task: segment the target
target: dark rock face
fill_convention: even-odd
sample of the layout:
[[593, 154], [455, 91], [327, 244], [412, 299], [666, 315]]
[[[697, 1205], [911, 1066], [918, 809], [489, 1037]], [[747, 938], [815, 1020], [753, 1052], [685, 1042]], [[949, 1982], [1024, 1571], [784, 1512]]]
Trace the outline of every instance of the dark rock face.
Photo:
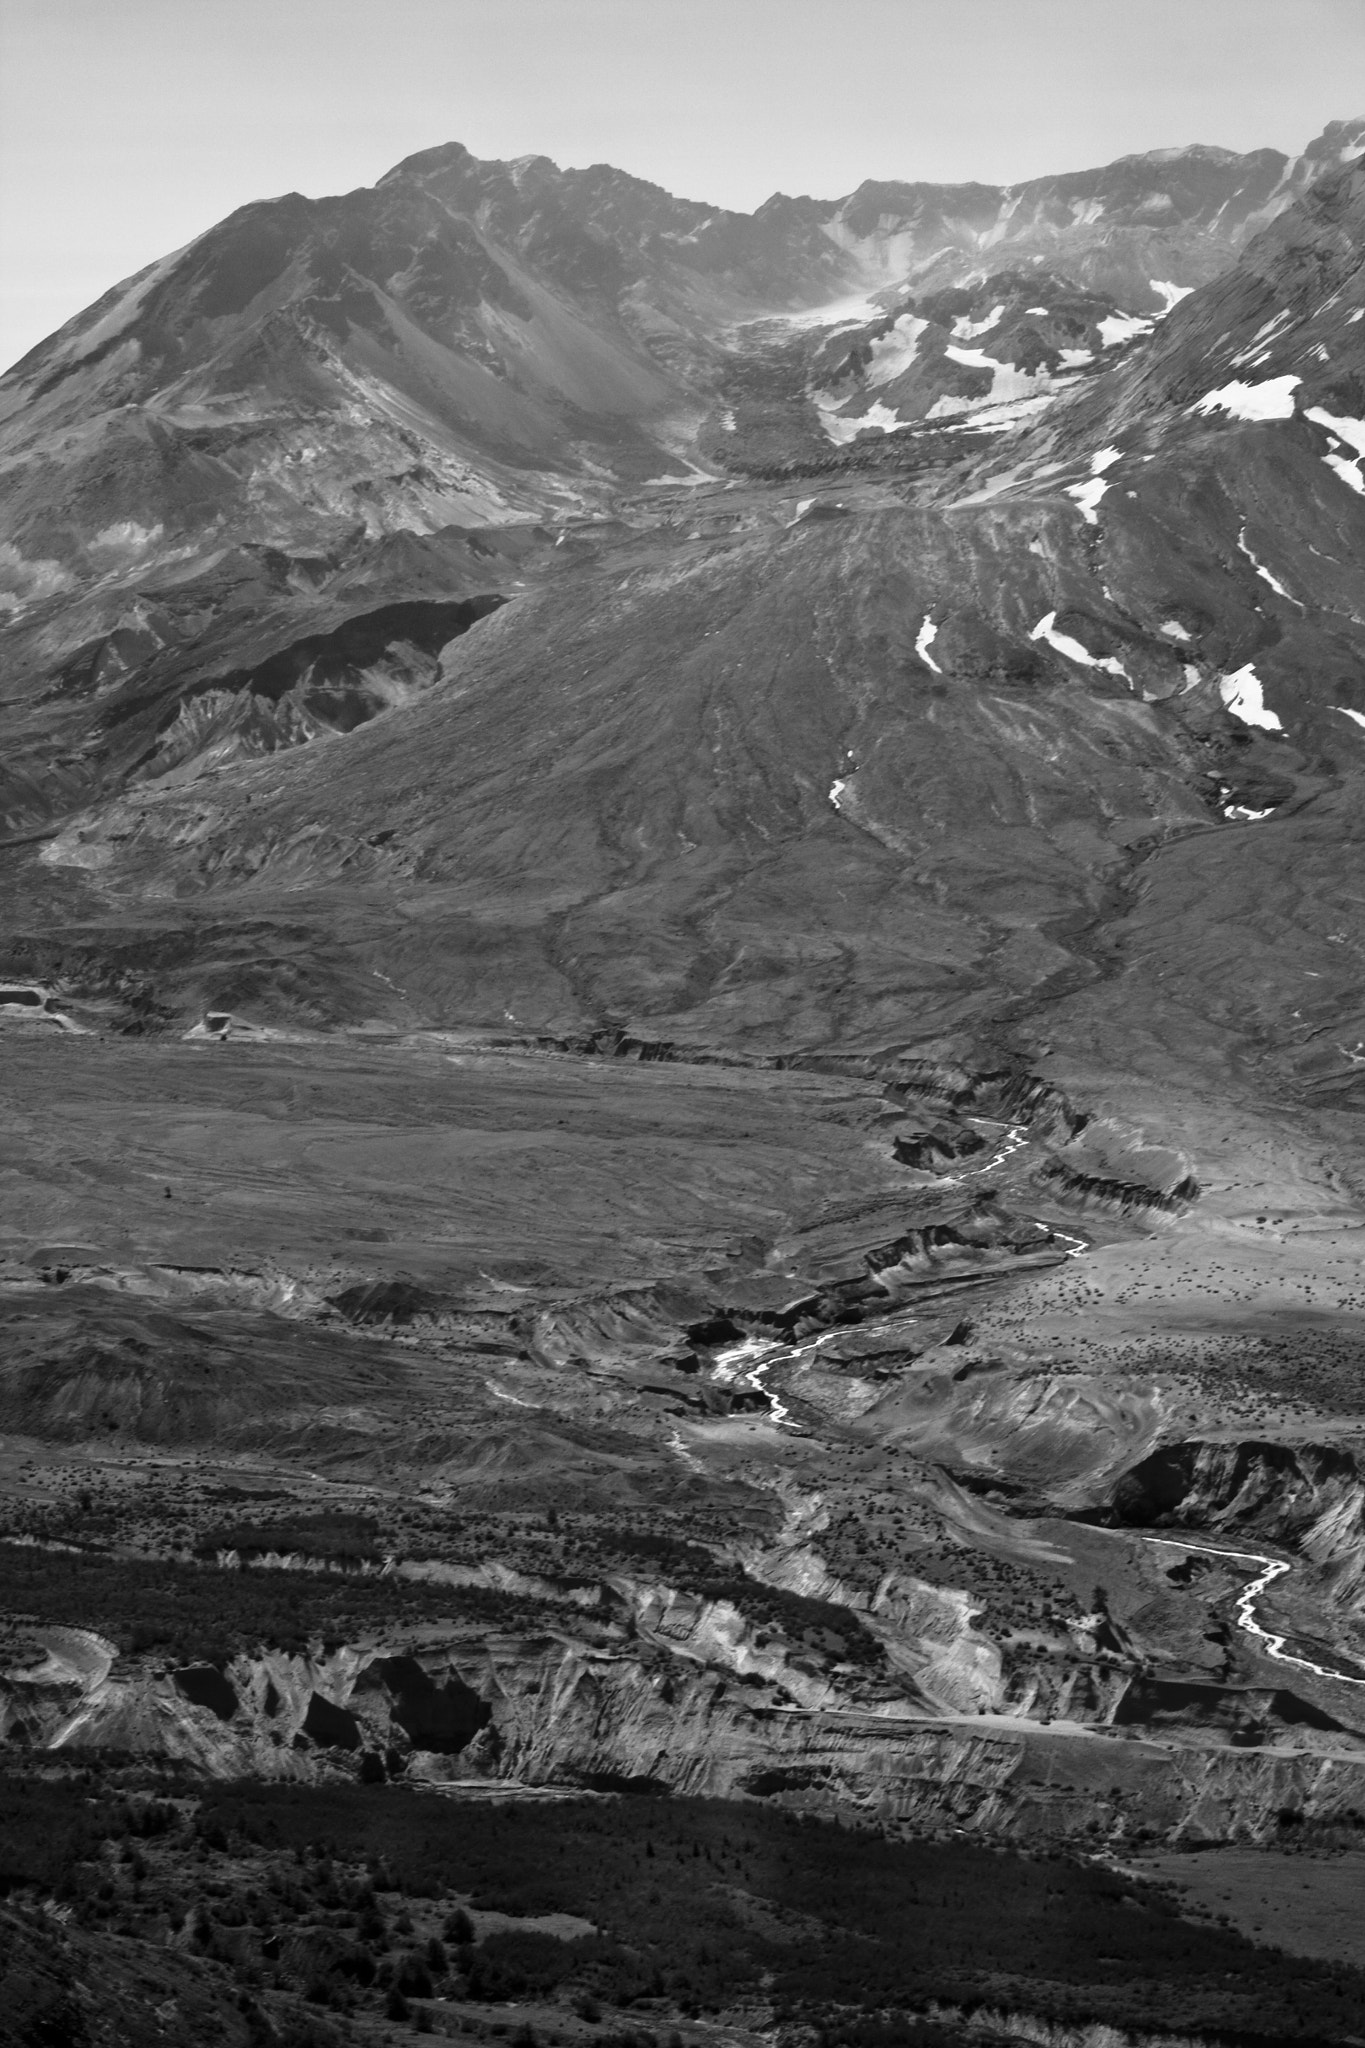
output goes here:
[[321, 1747], [349, 1751], [360, 1748], [360, 1735], [356, 1717], [315, 1691], [311, 1696], [302, 1726], [302, 1734]]
[[207, 1708], [223, 1722], [230, 1721], [238, 1706], [237, 1695], [231, 1683], [224, 1674], [210, 1664], [184, 1667], [173, 1674], [175, 1686], [183, 1697], [194, 1705]]
[[388, 1657], [374, 1660], [367, 1668], [362, 1681], [363, 1688], [379, 1685], [389, 1694], [392, 1719], [401, 1728], [416, 1749], [447, 1755], [458, 1755], [491, 1720], [491, 1706], [454, 1674], [438, 1685], [414, 1657]]

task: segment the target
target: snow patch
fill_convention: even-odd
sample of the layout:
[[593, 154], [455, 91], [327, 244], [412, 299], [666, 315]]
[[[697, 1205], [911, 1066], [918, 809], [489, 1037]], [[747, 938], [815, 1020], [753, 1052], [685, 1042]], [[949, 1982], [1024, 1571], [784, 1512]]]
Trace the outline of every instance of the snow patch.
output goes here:
[[1165, 317], [1185, 297], [1190, 295], [1194, 288], [1178, 286], [1172, 282], [1153, 279], [1148, 281], [1152, 290], [1162, 297], [1165, 302], [1162, 313], [1159, 317]]
[[1357, 494], [1365, 495], [1365, 482], [1359, 461], [1354, 462], [1336, 452], [1331, 452], [1323, 458], [1326, 464], [1346, 482]]
[[888, 433], [898, 428], [903, 424], [896, 412], [880, 401], [875, 401], [865, 413], [852, 417], [842, 417], [832, 412], [821, 401], [822, 395], [817, 395], [815, 401], [821, 412], [823, 428], [828, 438], [837, 445], [851, 443], [861, 431], [873, 429]]
[[1055, 390], [997, 405], [984, 402], [975, 405], [972, 401], [940, 399], [927, 417], [942, 417], [949, 413], [967, 414], [958, 425], [947, 430], [954, 432], [998, 432], [1009, 431], [1025, 423], [1055, 402], [1060, 392]]
[[1356, 450], [1357, 455], [1365, 456], [1365, 421], [1347, 416], [1333, 416], [1321, 406], [1306, 408], [1305, 416], [1326, 428]]
[[1251, 348], [1272, 335], [1275, 331], [1292, 317], [1290, 309], [1284, 308], [1275, 314], [1258, 329], [1252, 338]]
[[1067, 494], [1073, 497], [1088, 524], [1098, 525], [1097, 507], [1109, 486], [1103, 479], [1103, 472], [1121, 459], [1121, 450], [1111, 446], [1101, 450], [1091, 458], [1091, 479], [1083, 483], [1067, 487]]
[[1363, 728], [1365, 728], [1365, 715], [1347, 707], [1337, 706], [1332, 708], [1341, 714], [1347, 717]]
[[766, 315], [739, 323], [744, 328], [779, 326], [802, 330], [829, 327], [845, 327], [862, 324], [885, 316], [885, 309], [871, 297], [860, 295], [831, 302], [799, 312]]
[[164, 527], [159, 521], [154, 527], [145, 527], [132, 520], [124, 520], [108, 526], [92, 538], [89, 544], [90, 549], [121, 551], [133, 550], [141, 551], [153, 546], [163, 537]]
[[993, 306], [985, 318], [974, 322], [969, 315], [960, 315], [953, 319], [951, 332], [954, 340], [960, 342], [973, 340], [989, 332], [999, 321], [1005, 309], [1002, 303]]
[[1101, 319], [1098, 324], [1102, 346], [1107, 348], [1122, 344], [1140, 335], [1149, 334], [1155, 325], [1153, 319], [1123, 314], [1114, 314]]
[[1162, 623], [1158, 630], [1166, 637], [1183, 643], [1189, 643], [1192, 636], [1178, 621], [1171, 620]]
[[1073, 497], [1087, 524], [1098, 525], [1098, 504], [1109, 487], [1102, 477], [1093, 477], [1089, 481], [1067, 487], [1067, 494]]
[[875, 389], [900, 377], [915, 361], [919, 338], [930, 323], [911, 314], [905, 314], [898, 318], [890, 332], [871, 343], [871, 363], [866, 374], [866, 383]]
[[1225, 806], [1223, 810], [1224, 817], [1230, 821], [1256, 821], [1271, 816], [1274, 806], [1258, 810], [1234, 804]]
[[722, 414], [720, 424], [722, 430], [731, 433], [736, 432], [736, 417], [733, 409], [726, 408]]
[[1077, 640], [1056, 630], [1055, 623], [1057, 614], [1055, 610], [1044, 616], [1031, 631], [1029, 637], [1035, 641], [1042, 640], [1068, 659], [1088, 667], [1099, 668], [1132, 684], [1126, 671], [1116, 657], [1095, 657]]
[[915, 652], [928, 667], [936, 674], [943, 674], [942, 668], [928, 651], [937, 635], [938, 628], [932, 619], [931, 614], [926, 613], [915, 644]]
[[38, 602], [70, 587], [75, 579], [55, 558], [26, 558], [9, 542], [0, 544], [0, 614], [20, 611], [30, 603]]
[[1294, 389], [1303, 381], [1298, 375], [1291, 374], [1255, 383], [1247, 383], [1236, 380], [1207, 394], [1190, 409], [1206, 415], [1221, 408], [1232, 418], [1245, 421], [1266, 421], [1292, 418], [1295, 411]]
[[1277, 715], [1264, 704], [1263, 685], [1255, 673], [1253, 664], [1249, 662], [1233, 674], [1222, 677], [1219, 684], [1221, 700], [1231, 714], [1246, 725], [1270, 731], [1283, 731], [1284, 727]]
[[1335, 449], [1322, 459], [1357, 493], [1365, 496], [1365, 478], [1362, 474], [1361, 458], [1365, 456], [1365, 421], [1348, 416], [1334, 416], [1321, 407], [1306, 408], [1305, 416], [1320, 425], [1356, 451], [1356, 460], [1352, 461]]
[[1247, 545], [1245, 539], [1246, 528], [1244, 523], [1238, 535], [1238, 548], [1251, 563], [1257, 574], [1270, 585], [1275, 592], [1290, 602], [1299, 603], [1269, 570], [1261, 564]]
[[836, 778], [832, 784], [828, 793], [828, 800], [837, 811], [841, 809], [841, 796], [848, 784], [844, 778]]
[[985, 403], [1000, 404], [1033, 396], [1050, 381], [1045, 371], [1034, 375], [993, 358], [981, 351], [949, 345], [945, 350], [946, 357], [966, 367], [991, 370], [992, 374], [992, 389], [984, 400], [965, 402], [969, 405]]
[[1066, 368], [1076, 368], [1088, 363], [1094, 359], [1093, 351], [1083, 348], [1062, 348], [1061, 353], [1062, 365]]

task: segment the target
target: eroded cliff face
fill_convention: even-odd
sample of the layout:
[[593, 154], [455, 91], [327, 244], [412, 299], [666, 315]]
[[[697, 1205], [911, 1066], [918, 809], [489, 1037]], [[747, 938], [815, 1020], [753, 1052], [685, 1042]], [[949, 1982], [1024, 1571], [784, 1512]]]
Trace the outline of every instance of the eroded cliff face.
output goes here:
[[[611, 1582], [588, 1629], [566, 1604], [561, 1623], [535, 1633], [427, 1629], [420, 1637], [234, 1656], [223, 1663], [168, 1667], [81, 1630], [33, 1630], [40, 1655], [0, 1680], [0, 1738], [11, 1745], [76, 1753], [93, 1750], [175, 1758], [216, 1777], [308, 1781], [336, 1776], [504, 1786], [563, 1786], [761, 1799], [928, 1829], [963, 1828], [1015, 1839], [1261, 1839], [1287, 1806], [1319, 1820], [1345, 1813], [1365, 1799], [1365, 1754], [1352, 1732], [1284, 1692], [1151, 1682], [1096, 1655], [1102, 1617], [1077, 1632], [1077, 1659], [1061, 1684], [1040, 1669], [1005, 1671], [999, 1647], [977, 1631], [967, 1596], [892, 1576], [847, 1621], [864, 1646], [850, 1658], [755, 1623], [730, 1602], [684, 1595], [658, 1582]], [[816, 1556], [789, 1549], [779, 1575], [837, 1605], [842, 1590]]]

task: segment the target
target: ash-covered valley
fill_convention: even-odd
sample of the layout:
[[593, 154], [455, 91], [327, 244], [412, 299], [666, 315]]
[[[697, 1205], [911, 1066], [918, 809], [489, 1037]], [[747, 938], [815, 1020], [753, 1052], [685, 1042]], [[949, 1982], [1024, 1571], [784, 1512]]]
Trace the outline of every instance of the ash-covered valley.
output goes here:
[[103, 298], [0, 379], [0, 1091], [0, 1927], [15, 2040], [384, 2041], [420, 2029], [527, 2040], [941, 2047], [971, 2039], [1347, 2040], [1365, 2034], [1365, 1958], [1348, 1907], [1365, 1851], [1365, 1013], [1365, 482], [1365, 122], [1336, 123], [1302, 154], [1169, 151], [1011, 189], [881, 184], [731, 215], [612, 171], [430, 151], [347, 197], [254, 204]]

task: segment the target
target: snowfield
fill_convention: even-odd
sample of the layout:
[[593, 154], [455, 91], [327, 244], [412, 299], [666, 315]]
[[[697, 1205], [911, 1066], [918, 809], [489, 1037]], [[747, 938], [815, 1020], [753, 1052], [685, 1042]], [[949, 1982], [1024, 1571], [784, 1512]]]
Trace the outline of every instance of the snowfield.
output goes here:
[[837, 445], [844, 445], [854, 440], [860, 432], [873, 428], [887, 434], [903, 424], [895, 410], [880, 401], [875, 401], [864, 414], [845, 418], [828, 409], [831, 400], [828, 394], [816, 394], [815, 401], [821, 412], [821, 423], [828, 438]]
[[1284, 586], [1256, 557], [1246, 543], [1246, 528], [1244, 523], [1238, 535], [1238, 548], [1251, 563], [1256, 572], [1277, 594], [1294, 603], [1300, 603]]
[[1117, 314], [1104, 317], [1098, 324], [1102, 345], [1107, 348], [1122, 344], [1138, 336], [1151, 333], [1154, 323], [1151, 319], [1133, 315]]
[[940, 666], [928, 650], [937, 636], [938, 629], [930, 614], [926, 613], [915, 643], [915, 652], [935, 674], [943, 674]]
[[1191, 411], [1206, 415], [1222, 409], [1233, 419], [1254, 422], [1292, 418], [1295, 411], [1294, 389], [1303, 381], [1296, 374], [1290, 374], [1254, 383], [1235, 380], [1197, 400]]
[[1365, 478], [1362, 474], [1361, 458], [1365, 458], [1365, 420], [1333, 415], [1320, 406], [1306, 408], [1305, 416], [1320, 425], [1356, 451], [1356, 459], [1352, 460], [1335, 449], [1322, 458], [1353, 490], [1365, 497]]
[[1091, 459], [1091, 476], [1088, 481], [1067, 487], [1067, 494], [1073, 497], [1088, 524], [1098, 525], [1098, 505], [1109, 486], [1102, 473], [1121, 458], [1121, 451], [1111, 446], [1098, 451]]
[[1253, 664], [1249, 662], [1236, 672], [1222, 678], [1219, 685], [1222, 702], [1232, 715], [1247, 725], [1269, 731], [1282, 732], [1284, 728], [1278, 716], [1264, 704], [1263, 685], [1255, 673]]
[[1035, 641], [1041, 640], [1068, 659], [1085, 666], [1100, 669], [1131, 684], [1126, 671], [1116, 657], [1095, 657], [1077, 640], [1056, 630], [1055, 623], [1057, 615], [1055, 610], [1043, 617], [1031, 631], [1029, 637]]
[[1005, 310], [1003, 304], [996, 304], [981, 321], [973, 321], [968, 314], [954, 317], [951, 330], [954, 341], [961, 342], [971, 341], [987, 333], [997, 324]]
[[892, 382], [910, 368], [916, 358], [919, 338], [930, 323], [911, 314], [904, 314], [897, 319], [891, 331], [871, 344], [872, 360], [866, 375], [867, 384], [875, 388]]

